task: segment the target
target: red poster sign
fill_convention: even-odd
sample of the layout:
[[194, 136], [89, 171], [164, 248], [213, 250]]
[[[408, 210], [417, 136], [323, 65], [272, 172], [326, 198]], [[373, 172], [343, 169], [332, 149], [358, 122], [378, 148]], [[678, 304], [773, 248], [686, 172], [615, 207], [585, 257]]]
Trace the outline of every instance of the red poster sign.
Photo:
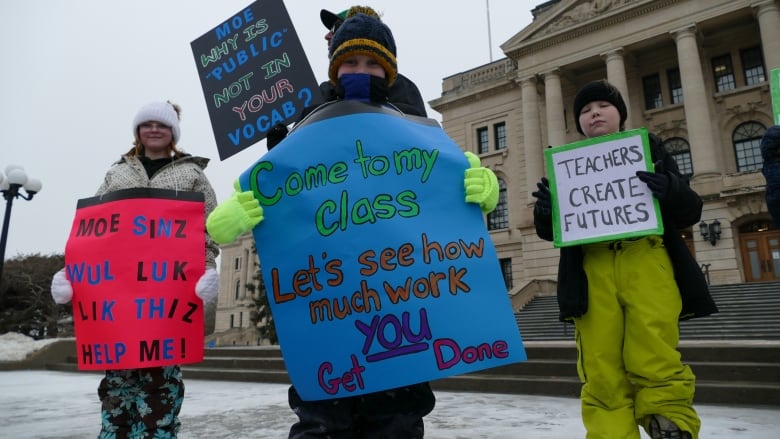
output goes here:
[[103, 196], [79, 200], [65, 254], [66, 271], [74, 290], [73, 310], [76, 338], [78, 369], [85, 370], [128, 369], [190, 363], [203, 361], [204, 318], [202, 300], [195, 295], [195, 285], [205, 270], [204, 200], [202, 193], [140, 188], [113, 192]]

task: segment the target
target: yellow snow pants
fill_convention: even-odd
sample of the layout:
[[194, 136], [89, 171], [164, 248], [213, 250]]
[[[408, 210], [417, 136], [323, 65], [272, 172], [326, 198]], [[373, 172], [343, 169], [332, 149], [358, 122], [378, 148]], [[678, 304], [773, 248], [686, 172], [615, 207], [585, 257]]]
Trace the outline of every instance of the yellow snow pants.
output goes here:
[[583, 385], [581, 391], [582, 418], [587, 432], [587, 439], [640, 439], [638, 425], [647, 428], [651, 415], [660, 414], [673, 421], [681, 430], [690, 432], [693, 439], [698, 439], [700, 420], [692, 405], [695, 388], [695, 377], [689, 366], [682, 364], [678, 350], [679, 334], [678, 318], [681, 310], [681, 300], [670, 259], [659, 235], [636, 239], [584, 245], [584, 267], [588, 281], [588, 311], [580, 318], [575, 319], [575, 330], [578, 353], [578, 373]]

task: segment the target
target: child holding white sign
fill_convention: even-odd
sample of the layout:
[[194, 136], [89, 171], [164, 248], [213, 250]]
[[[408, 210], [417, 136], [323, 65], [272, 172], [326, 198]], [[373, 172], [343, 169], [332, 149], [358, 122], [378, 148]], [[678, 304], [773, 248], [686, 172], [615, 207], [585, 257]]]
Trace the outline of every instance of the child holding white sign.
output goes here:
[[[424, 434], [423, 417], [433, 410], [435, 399], [429, 383], [423, 382], [389, 390], [339, 398], [311, 401], [303, 400], [294, 386], [290, 388], [288, 402], [300, 420], [290, 428], [290, 439], [317, 437], [392, 438], [422, 438]], [[397, 76], [395, 43], [390, 29], [374, 16], [352, 10], [334, 35], [330, 53], [329, 78], [340, 90], [336, 100], [353, 100], [382, 105], [392, 104], [388, 99], [388, 87], [393, 84]], [[263, 210], [251, 191], [237, 192], [230, 199], [220, 205], [208, 218], [207, 225], [210, 234], [220, 243], [231, 242], [240, 234], [251, 229], [263, 220]], [[488, 212], [496, 207], [498, 192], [497, 180], [492, 171], [480, 166], [477, 158], [468, 157], [472, 166], [465, 174], [465, 201], [479, 204], [483, 211]]]
[[[588, 438], [639, 438], [638, 424], [653, 438], [698, 438], [700, 420], [692, 405], [695, 388], [695, 377], [689, 366], [682, 364], [678, 350], [679, 334], [678, 320], [709, 315], [717, 311], [702, 273], [680, 236], [679, 230], [699, 222], [703, 202], [679, 173], [675, 160], [665, 150], [659, 138], [650, 134], [651, 152], [656, 172], [637, 171], [636, 175], [660, 202], [664, 229], [663, 235], [588, 244], [561, 248], [557, 289], [561, 320], [575, 323], [578, 354], [578, 373], [583, 384], [581, 392], [582, 416]], [[606, 81], [592, 81], [579, 90], [574, 99], [574, 116], [578, 132], [589, 138], [625, 131], [627, 108], [618, 90]], [[548, 179], [542, 178], [533, 194], [537, 199], [534, 210], [534, 222], [538, 237], [553, 241], [552, 200]]]

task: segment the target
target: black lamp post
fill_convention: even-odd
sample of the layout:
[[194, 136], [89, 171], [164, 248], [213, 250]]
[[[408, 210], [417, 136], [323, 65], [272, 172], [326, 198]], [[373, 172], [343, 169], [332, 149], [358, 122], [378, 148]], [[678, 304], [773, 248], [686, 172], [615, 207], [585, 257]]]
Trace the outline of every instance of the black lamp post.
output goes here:
[[[6, 201], [6, 206], [0, 240], [0, 282], [2, 281], [2, 277], [8, 231], [13, 200], [18, 197], [27, 200], [31, 200], [36, 193], [40, 192], [42, 185], [40, 180], [28, 177], [21, 166], [10, 165], [5, 168], [5, 176], [0, 172], [0, 190]], [[24, 194], [19, 190], [24, 188]]]

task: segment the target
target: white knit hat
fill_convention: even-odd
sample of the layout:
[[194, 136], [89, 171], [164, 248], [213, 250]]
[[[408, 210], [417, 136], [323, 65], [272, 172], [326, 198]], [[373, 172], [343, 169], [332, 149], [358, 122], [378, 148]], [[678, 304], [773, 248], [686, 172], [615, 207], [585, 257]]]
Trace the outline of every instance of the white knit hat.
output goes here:
[[165, 102], [152, 102], [142, 107], [135, 116], [133, 122], [133, 135], [137, 135], [139, 125], [145, 122], [152, 121], [159, 122], [171, 127], [174, 144], [178, 144], [180, 136], [179, 118], [177, 113], [172, 104]]

